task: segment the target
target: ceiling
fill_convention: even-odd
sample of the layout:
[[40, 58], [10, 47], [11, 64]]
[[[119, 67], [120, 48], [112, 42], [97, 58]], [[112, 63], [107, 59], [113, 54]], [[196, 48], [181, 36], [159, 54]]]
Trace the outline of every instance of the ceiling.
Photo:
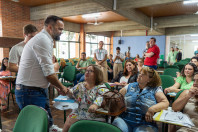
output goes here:
[[[19, 2], [16, 2], [22, 5], [28, 6], [31, 7], [43, 5], [53, 3], [64, 1], [69, 1], [67, 0], [19, 0]], [[13, 0], [8, 0], [11, 1], [15, 1]]]
[[[117, 0], [116, 7], [112, 0], [28, 0], [19, 0], [19, 4], [31, 7], [30, 14], [31, 20], [37, 20], [46, 18], [47, 15], [52, 14], [57, 15], [64, 18], [64, 20], [75, 23], [84, 23], [86, 32], [106, 32], [117, 31], [116, 35], [120, 36], [120, 30], [123, 30], [123, 37], [126, 31], [128, 36], [130, 34], [134, 35], [137, 33], [137, 35], [145, 35], [145, 32], [148, 32], [148, 35], [170, 35], [185, 34], [198, 33], [198, 15], [194, 15], [198, 10], [198, 2], [193, 4], [188, 4], [184, 5], [183, 2], [185, 0], [165, 0], [161, 1], [157, 0], [140, 0]], [[95, 13], [100, 12], [102, 16], [98, 17], [98, 22], [104, 22], [104, 24], [98, 26], [88, 25], [85, 23], [89, 22], [94, 22], [95, 18], [87, 19], [82, 18], [82, 15], [85, 14]], [[153, 19], [150, 18], [153, 17]]]
[[[100, 14], [102, 15], [97, 18], [98, 22], [110, 22], [119, 21], [123, 21], [128, 20], [128, 19], [118, 14], [111, 11], [106, 11], [108, 12], [100, 12]], [[95, 18], [94, 17], [88, 18], [83, 18], [82, 15], [79, 15], [77, 16], [63, 17], [64, 20], [71, 22], [78, 23], [82, 23], [95, 22]]]
[[176, 3], [172, 3], [161, 5], [157, 5], [145, 7], [139, 8], [138, 10], [142, 12], [148, 16], [151, 17], [160, 17], [171, 16], [184, 15], [193, 14], [197, 12], [198, 10], [198, 5], [197, 7], [198, 1], [197, 3], [187, 4], [183, 4], [183, 2], [174, 2]]

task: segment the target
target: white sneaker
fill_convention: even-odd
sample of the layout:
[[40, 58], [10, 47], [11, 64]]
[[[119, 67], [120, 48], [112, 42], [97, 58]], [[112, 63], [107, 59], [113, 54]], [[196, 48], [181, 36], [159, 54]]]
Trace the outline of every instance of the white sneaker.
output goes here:
[[62, 129], [60, 128], [56, 125], [52, 125], [49, 129], [49, 132], [62, 132]]

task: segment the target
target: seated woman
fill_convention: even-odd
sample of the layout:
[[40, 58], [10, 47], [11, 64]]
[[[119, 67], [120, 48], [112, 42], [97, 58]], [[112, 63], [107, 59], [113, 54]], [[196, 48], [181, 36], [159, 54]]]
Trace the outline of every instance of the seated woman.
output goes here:
[[138, 67], [138, 72], [141, 71], [142, 68], [144, 63], [142, 58], [139, 58], [137, 64], [138, 64], [137, 69]]
[[102, 88], [100, 84], [102, 84], [103, 80], [103, 74], [99, 66], [95, 65], [91, 65], [86, 69], [85, 76], [85, 82], [80, 83], [76, 85], [76, 86], [69, 90], [69, 88], [67, 94], [69, 97], [73, 97], [77, 102], [79, 104], [78, 109], [76, 109], [69, 115], [63, 128], [63, 132], [67, 132], [72, 124], [77, 121], [80, 120], [84, 119], [87, 120], [94, 120], [105, 121], [105, 117], [103, 115], [99, 114], [97, 114], [93, 113], [100, 107], [103, 100], [102, 94], [103, 95], [105, 92], [110, 91], [106, 88]]
[[130, 52], [127, 51], [126, 53], [125, 60], [132, 59], [132, 57], [130, 57]]
[[55, 56], [53, 54], [53, 60], [52, 58], [54, 66], [54, 70], [55, 72], [59, 72], [60, 65], [59, 64]]
[[[0, 96], [1, 102], [0, 102], [2, 106], [2, 109], [6, 109], [7, 107], [7, 96], [10, 91], [10, 85], [9, 80], [0, 80]], [[13, 74], [7, 69], [8, 65], [8, 58], [4, 58], [2, 61], [2, 63], [0, 72], [0, 76], [10, 76]]]
[[112, 124], [118, 127], [124, 132], [138, 132], [140, 131], [149, 132], [153, 131], [158, 132], [157, 127], [157, 125], [153, 122], [153, 116], [155, 112], [158, 112], [169, 107], [169, 103], [166, 97], [163, 92], [162, 88], [160, 87], [161, 83], [161, 80], [158, 74], [155, 70], [148, 67], [143, 67], [138, 76], [137, 82], [131, 83], [120, 90], [120, 93], [124, 95], [126, 104], [127, 110], [120, 115], [120, 117], [116, 118]]
[[193, 86], [188, 90], [183, 91], [177, 99], [176, 99], [172, 105], [172, 109], [175, 111], [179, 111], [183, 110], [183, 113], [187, 114], [190, 118], [193, 123], [194, 123], [195, 127], [190, 128], [184, 127], [183, 127], [176, 131], [179, 132], [194, 132], [198, 131], [198, 120], [197, 122], [198, 116], [198, 73], [196, 73], [195, 77], [194, 75], [194, 80], [196, 80]]
[[129, 59], [127, 60], [126, 61], [124, 67], [124, 71], [121, 71], [111, 82], [116, 84], [119, 85], [125, 86], [130, 83], [138, 81], [137, 80], [137, 75], [138, 71], [137, 66], [135, 62], [136, 61], [134, 61], [130, 59]]
[[193, 84], [193, 80], [194, 74], [197, 70], [197, 68], [195, 64], [193, 63], [189, 63], [185, 65], [181, 72], [181, 76], [180, 76], [176, 79], [176, 83], [172, 86], [168, 88], [167, 88], [164, 90], [165, 94], [172, 92], [176, 92], [176, 93], [180, 91], [181, 90], [186, 89], [190, 89]]

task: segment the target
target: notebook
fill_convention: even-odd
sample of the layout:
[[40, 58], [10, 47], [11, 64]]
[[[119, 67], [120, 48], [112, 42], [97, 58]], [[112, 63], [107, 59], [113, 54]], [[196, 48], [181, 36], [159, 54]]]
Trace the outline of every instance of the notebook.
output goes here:
[[56, 102], [63, 102], [74, 103], [76, 101], [74, 99], [70, 99], [68, 96], [64, 96], [60, 95], [53, 100]]

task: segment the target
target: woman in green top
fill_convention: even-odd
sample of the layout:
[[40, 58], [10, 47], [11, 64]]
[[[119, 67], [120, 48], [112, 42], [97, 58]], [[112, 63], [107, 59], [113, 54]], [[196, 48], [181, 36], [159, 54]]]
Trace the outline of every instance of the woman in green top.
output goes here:
[[193, 84], [194, 80], [193, 82], [194, 73], [197, 72], [197, 66], [193, 63], [190, 63], [186, 64], [184, 68], [183, 68], [181, 72], [181, 76], [176, 79], [176, 83], [172, 86], [168, 88], [167, 87], [164, 91], [166, 95], [168, 93], [171, 92], [176, 92], [176, 93], [183, 89], [190, 89]]

